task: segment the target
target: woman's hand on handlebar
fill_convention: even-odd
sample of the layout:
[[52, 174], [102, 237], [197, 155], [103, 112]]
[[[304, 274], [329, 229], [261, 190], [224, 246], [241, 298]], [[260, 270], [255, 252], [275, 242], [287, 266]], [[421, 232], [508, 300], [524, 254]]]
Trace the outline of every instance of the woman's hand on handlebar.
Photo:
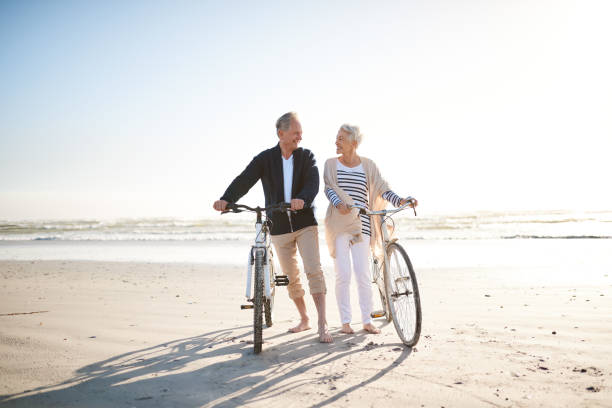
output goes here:
[[417, 205], [418, 207], [418, 200], [412, 197], [407, 197], [409, 198], [403, 199], [401, 201], [401, 206], [405, 205], [406, 204], [413, 209], [415, 217], [417, 215], [416, 210]]
[[339, 212], [343, 215], [349, 214], [351, 210], [350, 209], [346, 204], [342, 202], [343, 203], [338, 204], [337, 208]]
[[406, 204], [407, 203], [409, 203], [409, 207], [414, 208], [418, 206], [418, 200], [415, 199], [415, 198], [409, 197], [411, 198], [402, 199], [400, 203], [400, 206], [402, 206]]

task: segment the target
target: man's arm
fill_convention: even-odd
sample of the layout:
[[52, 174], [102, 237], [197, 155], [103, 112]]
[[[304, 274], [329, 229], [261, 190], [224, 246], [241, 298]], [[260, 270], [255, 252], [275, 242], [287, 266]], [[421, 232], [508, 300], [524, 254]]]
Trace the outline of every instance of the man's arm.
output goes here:
[[305, 159], [304, 169], [306, 173], [305, 178], [305, 182], [303, 188], [296, 194], [296, 198], [303, 200], [306, 206], [311, 206], [315, 198], [318, 193], [319, 187], [319, 174], [314, 155], [311, 151]]
[[253, 159], [240, 175], [235, 178], [223, 194], [221, 200], [234, 203], [238, 201], [242, 197], [252, 188], [261, 177], [263, 170], [262, 161], [260, 157], [256, 155]]

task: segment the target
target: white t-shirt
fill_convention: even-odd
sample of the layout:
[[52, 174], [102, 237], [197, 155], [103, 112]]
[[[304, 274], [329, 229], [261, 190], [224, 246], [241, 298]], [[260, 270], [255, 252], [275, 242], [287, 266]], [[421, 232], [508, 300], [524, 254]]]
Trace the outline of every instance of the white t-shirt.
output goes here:
[[282, 155], [283, 165], [284, 189], [284, 198], [286, 203], [290, 203], [291, 199], [293, 172], [293, 154], [286, 160]]

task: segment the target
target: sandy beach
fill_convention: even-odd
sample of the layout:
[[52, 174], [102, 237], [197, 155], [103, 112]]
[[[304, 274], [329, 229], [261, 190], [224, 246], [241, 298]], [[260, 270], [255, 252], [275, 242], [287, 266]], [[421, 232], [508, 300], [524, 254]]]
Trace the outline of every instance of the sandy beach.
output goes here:
[[[383, 333], [373, 336], [357, 329], [354, 335], [340, 334], [332, 279], [329, 285], [328, 318], [335, 340], [332, 345], [318, 344], [314, 330], [296, 334], [286, 333], [298, 316], [283, 287], [276, 296], [275, 325], [264, 330], [264, 351], [255, 356], [250, 345], [252, 313], [238, 309], [243, 300], [243, 267], [217, 264], [78, 261], [52, 261], [1, 261], [0, 269], [0, 405], [10, 407], [212, 407], [221, 406], [284, 407], [360, 406], [457, 407], [493, 406], [508, 407], [612, 407], [612, 349], [612, 281], [605, 270], [595, 271], [596, 280], [555, 282], [535, 278], [547, 276], [546, 268], [426, 268], [418, 269], [424, 314], [421, 340], [413, 350], [400, 344], [392, 324], [376, 321]], [[310, 298], [307, 305], [314, 318], [314, 307]], [[330, 281], [331, 268], [325, 268]]]

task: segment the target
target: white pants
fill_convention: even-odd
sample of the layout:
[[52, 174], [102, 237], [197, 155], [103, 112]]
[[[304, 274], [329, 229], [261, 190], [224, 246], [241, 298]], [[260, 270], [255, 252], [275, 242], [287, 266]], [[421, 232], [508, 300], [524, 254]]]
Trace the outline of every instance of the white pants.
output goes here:
[[370, 314], [372, 310], [372, 288], [369, 269], [370, 237], [362, 235], [362, 240], [358, 243], [350, 245], [350, 234], [339, 234], [336, 238], [336, 257], [334, 261], [335, 265], [336, 279], [336, 296], [342, 324], [350, 323], [352, 318], [351, 314], [350, 295], [351, 267], [351, 255], [352, 257], [352, 264], [357, 284], [362, 323], [367, 324], [372, 322]]

